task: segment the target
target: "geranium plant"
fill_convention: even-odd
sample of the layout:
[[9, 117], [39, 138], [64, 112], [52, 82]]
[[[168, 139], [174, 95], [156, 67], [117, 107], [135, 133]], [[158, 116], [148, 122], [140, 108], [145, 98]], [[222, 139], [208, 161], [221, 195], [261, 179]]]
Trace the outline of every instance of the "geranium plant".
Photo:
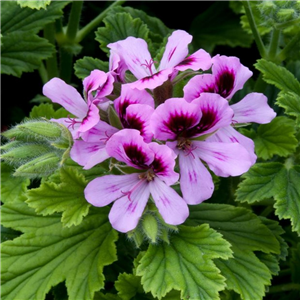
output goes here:
[[[299, 137], [300, 91], [299, 75], [300, 1], [240, 1], [196, 3], [204, 11], [192, 20], [190, 30], [168, 28], [161, 19], [147, 13], [147, 0], [142, 11], [137, 3], [72, 1], [3, 1], [1, 5], [2, 45], [1, 70], [4, 76], [19, 77], [28, 71], [40, 74], [41, 84], [27, 117], [2, 131], [1, 175], [2, 227], [1, 267], [2, 297], [6, 300], [27, 299], [83, 300], [172, 299], [241, 299], [248, 300], [271, 299], [300, 299], [300, 194]], [[243, 52], [250, 47], [256, 54], [254, 63], [242, 62]], [[95, 18], [80, 17], [93, 9], [97, 12]], [[96, 51], [86, 51], [91, 43], [101, 47]], [[238, 46], [239, 52], [228, 54]], [[191, 2], [181, 2], [183, 7]]]

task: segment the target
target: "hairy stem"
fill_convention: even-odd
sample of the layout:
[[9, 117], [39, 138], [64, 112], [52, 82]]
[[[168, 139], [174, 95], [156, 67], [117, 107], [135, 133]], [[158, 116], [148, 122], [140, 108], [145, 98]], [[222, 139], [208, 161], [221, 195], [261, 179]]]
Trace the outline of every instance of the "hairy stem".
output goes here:
[[287, 291], [296, 290], [300, 291], [300, 284], [292, 283], [287, 283], [289, 284], [285, 284], [273, 286], [269, 288], [269, 293], [275, 293]]
[[74, 1], [72, 4], [72, 6], [68, 22], [66, 34], [68, 40], [70, 41], [74, 41], [76, 37], [78, 31], [80, 18], [83, 4], [83, 1]]
[[300, 33], [299, 33], [295, 35], [285, 47], [277, 56], [277, 58], [281, 61], [285, 60], [286, 56], [287, 57], [289, 52], [294, 49], [294, 48], [299, 49]]
[[274, 61], [276, 60], [276, 56], [278, 49], [280, 35], [280, 31], [276, 29], [274, 29], [272, 33], [270, 45], [269, 44], [269, 49], [268, 56], [269, 60]]
[[260, 35], [257, 28], [252, 11], [252, 9], [250, 5], [249, 0], [245, 1], [242, 1], [242, 2], [244, 6], [246, 15], [250, 25], [251, 30], [255, 40], [257, 47], [262, 58], [265, 58], [266, 56], [266, 50]]
[[39, 68], [38, 69], [39, 74], [41, 78], [43, 84], [45, 84], [48, 80], [48, 75], [47, 71], [43, 62], [42, 62]]

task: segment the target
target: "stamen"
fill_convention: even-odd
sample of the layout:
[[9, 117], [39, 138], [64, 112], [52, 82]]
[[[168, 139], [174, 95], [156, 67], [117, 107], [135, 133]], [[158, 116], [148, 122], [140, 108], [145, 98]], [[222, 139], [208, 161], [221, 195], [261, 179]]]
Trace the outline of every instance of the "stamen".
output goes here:
[[80, 121], [76, 121], [75, 118], [70, 118], [70, 115], [67, 116], [68, 120], [64, 121], [67, 123], [70, 123], [70, 125], [68, 125], [68, 130], [71, 126], [74, 131], [74, 128], [75, 124], [80, 123], [82, 122]]
[[178, 140], [177, 146], [176, 146], [179, 150], [183, 150], [184, 153], [185, 151], [185, 156], [187, 156], [191, 154], [194, 159], [195, 159], [195, 156], [193, 152], [191, 152], [197, 149], [197, 147], [193, 145], [192, 145], [190, 140]]
[[107, 131], [105, 131], [106, 138], [102, 138], [98, 140], [103, 141], [105, 141], [102, 143], [106, 144], [109, 139], [110, 139], [111, 135], [108, 135]]
[[149, 63], [146, 59], [144, 64], [141, 64], [141, 66], [145, 66], [148, 70], [149, 69], [151, 76], [153, 75], [152, 69], [151, 69], [153, 64], [156, 62], [152, 60], [154, 59], [150, 59]]

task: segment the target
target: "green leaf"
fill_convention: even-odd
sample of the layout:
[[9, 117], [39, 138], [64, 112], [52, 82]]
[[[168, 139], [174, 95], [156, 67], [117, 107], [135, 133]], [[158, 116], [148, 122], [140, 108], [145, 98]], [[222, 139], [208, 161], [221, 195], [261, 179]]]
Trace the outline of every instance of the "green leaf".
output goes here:
[[265, 59], [261, 59], [254, 65], [256, 69], [257, 69], [262, 73], [263, 77], [263, 78], [267, 83], [275, 85], [275, 86], [281, 90], [286, 92], [290, 92], [294, 93], [298, 95], [300, 94], [300, 84], [292, 73], [285, 68], [281, 66], [279, 66], [272, 62], [268, 61], [265, 60]]
[[42, 9], [40, 8], [46, 9], [46, 8], [51, 2], [51, 0], [38, 0], [34, 1], [30, 0], [31, 1], [18, 0], [17, 3], [22, 7], [28, 7], [32, 9]]
[[262, 299], [265, 294], [265, 285], [271, 285], [271, 274], [269, 270], [265, 264], [258, 259], [253, 252], [241, 250], [237, 247], [233, 247], [234, 254], [234, 258], [227, 261], [220, 260], [216, 260], [215, 262], [217, 266], [221, 271], [221, 273], [226, 279], [227, 289], [232, 290], [240, 294], [242, 299], [246, 300], [255, 299]]
[[270, 285], [271, 274], [267, 266], [255, 256], [254, 251], [261, 251], [268, 254], [280, 254], [280, 245], [274, 233], [266, 226], [262, 222], [255, 214], [244, 208], [221, 204], [211, 204], [203, 203], [199, 205], [190, 207], [190, 215], [185, 224], [191, 226], [195, 226], [199, 224], [206, 223], [212, 228], [216, 230], [232, 245], [233, 257], [226, 260], [219, 259], [215, 260], [217, 267], [221, 270], [221, 274], [226, 278], [227, 289], [233, 290], [241, 295], [242, 299], [262, 299], [265, 289], [265, 285]]
[[108, 62], [104, 62], [99, 59], [86, 56], [81, 59], [78, 59], [74, 65], [75, 74], [78, 78], [83, 79], [88, 76], [90, 75], [91, 71], [95, 70], [96, 69], [106, 72], [108, 71]]
[[22, 32], [13, 32], [2, 37], [1, 62], [1, 73], [15, 76], [20, 77], [23, 72], [30, 72], [38, 68], [41, 64], [42, 60], [51, 57], [55, 49], [53, 45], [46, 40], [35, 35], [27, 35]]
[[61, 183], [57, 184], [53, 182], [43, 182], [39, 188], [31, 189], [28, 193], [28, 198], [27, 202], [29, 206], [35, 209], [36, 213], [41, 214], [45, 216], [57, 212], [62, 212], [62, 220], [63, 226], [69, 227], [73, 225], [79, 225], [88, 213], [90, 205], [86, 200], [84, 196], [84, 190], [87, 184], [87, 182], [83, 176], [73, 168], [62, 168], [60, 172], [60, 179]]
[[286, 117], [277, 117], [267, 124], [263, 124], [259, 126], [257, 132], [251, 131], [248, 135], [246, 131], [243, 132], [253, 139], [255, 144], [255, 151], [258, 157], [262, 158], [266, 160], [271, 158], [275, 155], [286, 157], [291, 154], [297, 149], [298, 141], [295, 136], [296, 132], [295, 126], [295, 122], [293, 120]]
[[1, 243], [2, 243], [8, 240], [12, 240], [17, 237], [19, 237], [21, 233], [12, 229], [8, 228], [6, 228], [1, 225]]
[[27, 187], [30, 183], [30, 180], [27, 178], [12, 177], [13, 170], [11, 167], [6, 164], [2, 162], [1, 165], [1, 202], [6, 203], [13, 202], [19, 199], [19, 197], [23, 195], [26, 191]]
[[299, 119], [300, 117], [300, 98], [299, 94], [297, 94], [290, 92], [280, 92], [276, 100], [276, 104], [285, 109], [285, 113], [288, 115], [293, 116]]
[[118, 14], [108, 16], [104, 19], [105, 27], [100, 27], [96, 32], [96, 39], [100, 44], [100, 48], [105, 52], [109, 52], [107, 45], [114, 42], [125, 39], [130, 36], [141, 38], [148, 41], [148, 35], [149, 31], [146, 25], [138, 18], [133, 19], [128, 13], [116, 13]]
[[193, 43], [198, 48], [204, 48], [207, 52], [212, 52], [216, 45], [227, 45], [231, 47], [241, 46], [242, 47], [250, 47], [253, 40], [252, 36], [246, 33], [241, 27], [239, 23], [239, 17], [234, 14], [228, 7], [228, 2], [216, 2], [203, 13], [194, 19], [190, 31], [194, 38]]
[[136, 276], [133, 274], [128, 274], [124, 273], [119, 275], [118, 279], [115, 283], [115, 287], [118, 292], [119, 297], [124, 300], [129, 300], [133, 299], [134, 296], [139, 293], [142, 294], [144, 293], [141, 283], [141, 278]]
[[50, 103], [41, 103], [40, 105], [36, 106], [33, 107], [30, 113], [29, 117], [33, 119], [40, 118], [53, 119], [51, 118], [57, 119], [66, 117], [71, 114], [68, 112], [63, 108], [59, 108], [59, 109], [55, 111], [52, 104]]
[[206, 223], [200, 226], [194, 227], [179, 226], [179, 234], [173, 235], [170, 239], [170, 244], [163, 243], [158, 245], [150, 245], [146, 253], [141, 259], [137, 268], [137, 275], [142, 276], [141, 282], [146, 292], [151, 292], [153, 296], [160, 299], [173, 289], [180, 290], [182, 299], [219, 299], [217, 292], [225, 288], [224, 278], [219, 273], [212, 260], [214, 258], [221, 257], [227, 260], [231, 255], [230, 244], [225, 241], [218, 233], [210, 228]]
[[[1, 4], [1, 29], [3, 36], [7, 35], [8, 33], [19, 32], [24, 32], [28, 35], [29, 31], [31, 34], [38, 33], [47, 24], [51, 23], [64, 14], [62, 10], [70, 1], [54, 1], [44, 10], [33, 10], [29, 8], [22, 8], [18, 5], [16, 1], [2, 1]], [[36, 1], [25, 1], [28, 2], [33, 3]]]
[[299, 186], [300, 178], [300, 166], [290, 166], [289, 158], [285, 164], [277, 163], [262, 163], [254, 165], [248, 172], [243, 175], [244, 180], [240, 183], [236, 193], [238, 201], [251, 203], [263, 200], [264, 199], [273, 197], [276, 202], [274, 206], [275, 208], [275, 212], [279, 217], [281, 219], [291, 219], [293, 230], [298, 232], [300, 236], [300, 184]]
[[2, 244], [2, 263], [1, 267], [2, 275], [2, 299], [24, 299], [28, 300], [43, 299], [50, 288], [65, 280], [68, 293], [70, 300], [87, 299], [93, 299], [94, 293], [104, 287], [103, 268], [116, 260], [116, 251], [114, 243], [117, 238], [117, 233], [111, 227], [107, 218], [109, 208], [93, 209], [79, 226], [68, 228], [62, 227], [60, 215], [42, 216], [36, 215], [32, 209], [28, 207], [26, 203], [20, 201], [17, 205], [7, 202], [2, 208], [2, 222], [4, 226], [25, 232], [22, 236]]

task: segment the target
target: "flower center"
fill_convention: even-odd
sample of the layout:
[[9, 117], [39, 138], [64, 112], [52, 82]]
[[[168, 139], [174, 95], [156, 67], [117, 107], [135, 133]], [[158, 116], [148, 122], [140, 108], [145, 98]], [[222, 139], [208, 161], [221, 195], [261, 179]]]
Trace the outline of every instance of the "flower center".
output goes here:
[[68, 126], [68, 130], [71, 126], [74, 131], [74, 128], [75, 124], [80, 123], [82, 122], [80, 121], [76, 121], [75, 118], [70, 118], [70, 116], [66, 117], [69, 119], [64, 122], [69, 123], [71, 124], [69, 125]]
[[189, 140], [185, 139], [178, 139], [177, 144], [177, 149], [182, 150], [185, 154], [185, 156], [187, 156], [191, 154], [194, 159], [195, 159], [195, 156], [193, 152], [197, 147], [194, 145], [191, 144], [193, 143]]

